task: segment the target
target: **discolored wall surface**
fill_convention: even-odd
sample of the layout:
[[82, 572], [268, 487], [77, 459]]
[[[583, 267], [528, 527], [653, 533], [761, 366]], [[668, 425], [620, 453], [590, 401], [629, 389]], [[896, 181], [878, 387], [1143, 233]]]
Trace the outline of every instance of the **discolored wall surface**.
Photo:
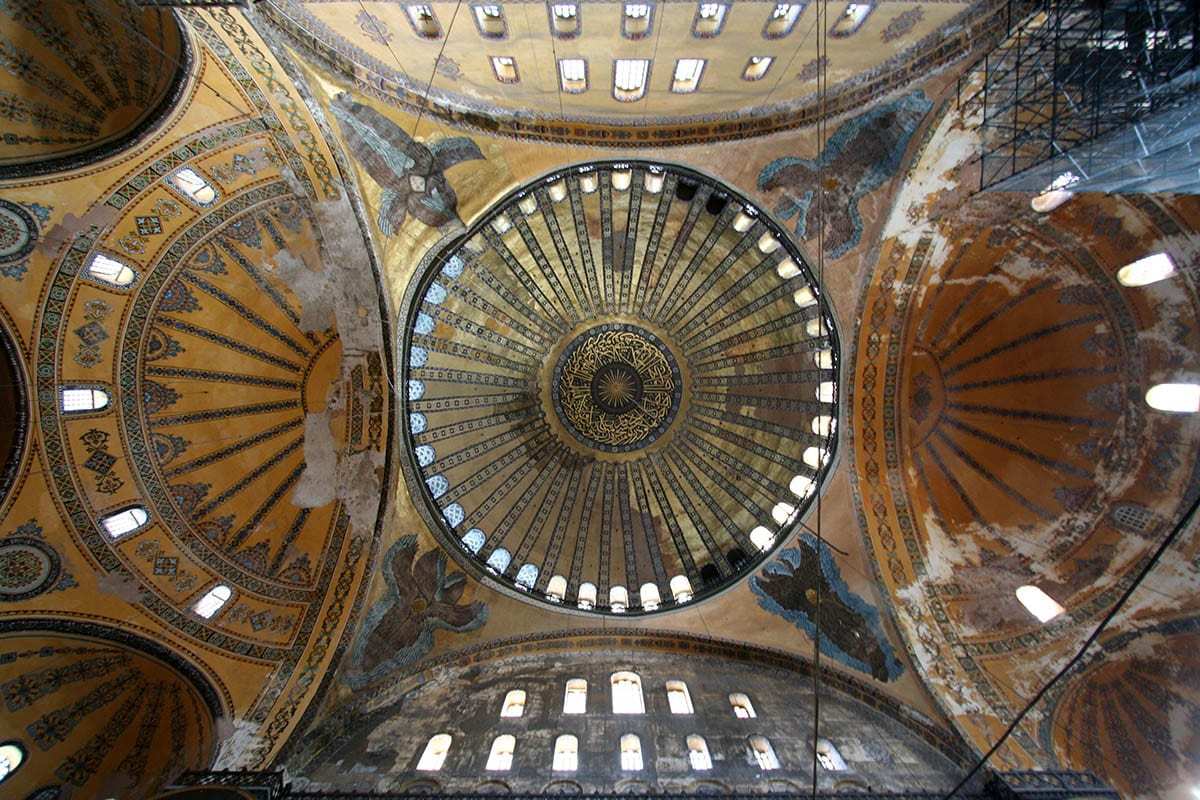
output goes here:
[[[312, 789], [368, 788], [394, 791], [437, 787], [450, 791], [486, 790], [653, 791], [799, 791], [811, 785], [812, 678], [809, 663], [774, 652], [742, 648], [712, 641], [672, 636], [649, 637], [628, 631], [621, 635], [548, 635], [535, 644], [506, 643], [437, 661], [360, 694], [355, 703], [313, 731], [287, 765], [297, 784]], [[820, 770], [817, 785], [824, 789], [933, 790], [949, 788], [957, 779], [952, 747], [930, 726], [885, 700], [862, 682], [835, 678], [821, 684], [821, 736], [832, 742], [848, 765], [845, 771]], [[612, 714], [610, 676], [617, 670], [632, 670], [641, 678], [645, 714]], [[415, 770], [428, 738], [440, 732], [454, 737], [443, 768], [434, 773]], [[492, 739], [504, 733], [517, 738], [511, 771], [486, 770]], [[578, 771], [552, 770], [555, 739], [565, 733], [578, 738]], [[631, 733], [639, 736], [644, 770], [622, 771], [619, 753], [619, 737]], [[565, 685], [569, 679], [587, 680], [586, 714], [562, 714]], [[763, 771], [748, 751], [748, 736], [767, 736], [782, 768]], [[710, 771], [691, 769], [685, 739], [694, 733], [704, 737], [714, 765]], [[665, 690], [666, 681], [685, 681], [695, 713], [671, 714]], [[506, 693], [514, 688], [526, 691], [524, 714], [518, 718], [499, 717]], [[748, 694], [757, 717], [737, 719], [727, 696], [735, 691]]]

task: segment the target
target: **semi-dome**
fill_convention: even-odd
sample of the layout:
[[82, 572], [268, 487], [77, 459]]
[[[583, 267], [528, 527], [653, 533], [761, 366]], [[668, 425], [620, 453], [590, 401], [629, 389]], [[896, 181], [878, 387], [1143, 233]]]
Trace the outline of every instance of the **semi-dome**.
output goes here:
[[484, 579], [556, 605], [609, 613], [645, 613], [667, 609], [727, 586], [751, 570], [797, 521], [816, 493], [832, 456], [836, 437], [837, 338], [815, 276], [785, 232], [750, 202], [729, 188], [688, 169], [645, 162], [601, 162], [559, 170], [507, 196], [419, 271], [409, 290], [401, 346], [409, 483], [415, 501], [450, 549]]

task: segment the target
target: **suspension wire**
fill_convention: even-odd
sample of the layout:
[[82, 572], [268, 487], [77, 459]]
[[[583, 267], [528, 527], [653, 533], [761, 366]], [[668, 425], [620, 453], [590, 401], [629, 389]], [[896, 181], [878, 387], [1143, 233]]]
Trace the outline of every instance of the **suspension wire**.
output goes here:
[[[826, 94], [827, 90], [827, 59], [821, 58], [827, 49], [827, 23], [828, 0], [820, 0], [816, 5], [816, 24], [819, 32], [815, 39], [818, 69], [818, 112], [816, 129], [817, 149], [817, 276], [818, 286], [824, 286], [823, 278], [825, 254], [824, 236], [826, 220], [824, 166]], [[820, 726], [820, 669], [822, 590], [818, 583], [815, 605], [813, 673], [813, 724], [811, 793], [814, 800], [817, 796], [818, 774], [818, 746]], [[824, 545], [822, 530], [822, 496], [818, 490], [816, 523], [817, 555], [819, 561]], [[819, 334], [824, 336], [825, 317], [819, 308]], [[821, 571], [818, 565], [817, 574]]]
[[[560, 121], [565, 120], [565, 111], [563, 98], [562, 77], [562, 69], [557, 52], [557, 43], [558, 35], [555, 27], [555, 18], [552, 6], [553, 0], [545, 0], [545, 6], [547, 14], [547, 23], [549, 27], [553, 58], [553, 74], [560, 111]], [[535, 52], [534, 47], [536, 39], [532, 34], [532, 28], [529, 24], [527, 6], [523, 10], [525, 14], [526, 27], [530, 30], [530, 40], [531, 52]], [[580, 11], [577, 5], [576, 10], [576, 23], [578, 26]], [[586, 78], [586, 66], [585, 68], [585, 80]]]

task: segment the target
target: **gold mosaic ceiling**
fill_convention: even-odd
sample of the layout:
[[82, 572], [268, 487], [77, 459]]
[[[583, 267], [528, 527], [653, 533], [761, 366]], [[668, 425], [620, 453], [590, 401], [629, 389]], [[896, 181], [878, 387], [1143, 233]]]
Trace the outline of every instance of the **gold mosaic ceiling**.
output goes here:
[[750, 570], [813, 497], [832, 452], [837, 343], [815, 280], [781, 230], [728, 188], [681, 168], [609, 162], [560, 171], [503, 200], [417, 277], [410, 289], [405, 372], [413, 491], [452, 551], [485, 566], [475, 572], [533, 597], [611, 612], [646, 612], [673, 605], [671, 578], [684, 575], [694, 593], [714, 592]]

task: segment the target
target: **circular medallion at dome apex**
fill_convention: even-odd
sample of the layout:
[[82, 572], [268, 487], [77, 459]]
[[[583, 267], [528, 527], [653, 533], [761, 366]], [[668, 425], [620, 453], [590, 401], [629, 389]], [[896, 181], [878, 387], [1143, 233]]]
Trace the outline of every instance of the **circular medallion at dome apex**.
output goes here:
[[669, 350], [650, 332], [636, 326], [616, 323], [589, 329], [571, 342], [555, 366], [551, 390], [555, 409], [566, 428], [584, 444], [608, 452], [625, 452], [645, 446], [659, 437], [672, 422], [678, 409], [682, 392], [679, 368]]
[[420, 265], [404, 299], [401, 370], [407, 425], [404, 471], [414, 503], [446, 547], [471, 574], [521, 597], [588, 612], [637, 614], [663, 611], [720, 591], [751, 572], [792, 529], [818, 493], [836, 446], [838, 345], [830, 311], [811, 271], [785, 231], [734, 189], [681, 166], [612, 160], [560, 169], [496, 202], [464, 235]]

